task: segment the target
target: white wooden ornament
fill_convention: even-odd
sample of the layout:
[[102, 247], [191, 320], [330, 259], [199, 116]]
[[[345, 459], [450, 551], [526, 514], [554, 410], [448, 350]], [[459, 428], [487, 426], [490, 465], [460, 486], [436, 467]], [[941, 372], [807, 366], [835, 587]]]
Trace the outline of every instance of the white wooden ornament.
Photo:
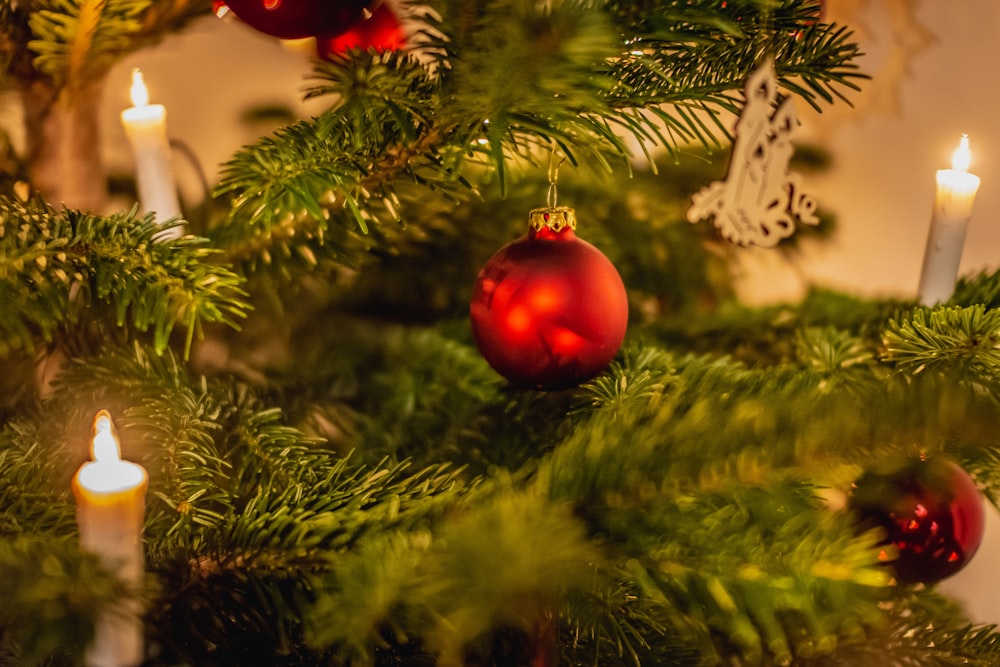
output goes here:
[[777, 81], [772, 62], [767, 62], [750, 76], [744, 90], [745, 106], [735, 126], [733, 151], [725, 181], [713, 182], [695, 194], [686, 218], [693, 223], [711, 217], [724, 238], [736, 244], [772, 247], [794, 232], [796, 220], [804, 224], [818, 224], [815, 201], [801, 190], [799, 175], [788, 171], [789, 162], [794, 152], [790, 137], [799, 124], [790, 98], [785, 98], [777, 108], [773, 108], [777, 95]]

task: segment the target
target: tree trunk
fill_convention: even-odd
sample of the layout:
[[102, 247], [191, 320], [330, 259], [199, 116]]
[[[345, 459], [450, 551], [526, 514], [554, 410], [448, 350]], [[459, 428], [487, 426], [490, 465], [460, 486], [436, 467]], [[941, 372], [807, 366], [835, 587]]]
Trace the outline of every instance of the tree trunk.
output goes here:
[[108, 198], [107, 180], [101, 157], [99, 111], [104, 82], [103, 77], [74, 89], [58, 88], [46, 81], [35, 80], [21, 90], [26, 136], [26, 158], [31, 185], [52, 205], [102, 213]]
[[558, 639], [557, 620], [549, 615], [545, 615], [539, 621], [536, 627], [535, 650], [530, 667], [552, 667], [556, 664]]

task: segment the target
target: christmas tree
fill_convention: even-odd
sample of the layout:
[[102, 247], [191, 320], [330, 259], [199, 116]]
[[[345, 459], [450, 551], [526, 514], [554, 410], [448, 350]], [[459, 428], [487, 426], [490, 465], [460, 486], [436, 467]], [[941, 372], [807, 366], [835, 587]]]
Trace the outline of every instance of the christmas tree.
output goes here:
[[[321, 37], [307, 95], [325, 103], [317, 117], [291, 122], [231, 156], [209, 198], [175, 216], [137, 184], [139, 205], [115, 209], [117, 187], [99, 160], [98, 101], [109, 70], [125, 56], [213, 17], [210, 0], [0, 0], [1, 83], [21, 99], [26, 141], [0, 141], [0, 362], [3, 368], [0, 501], [0, 663], [15, 665], [786, 665], [990, 665], [1000, 663], [1000, 635], [972, 621], [934, 585], [971, 559], [981, 533], [980, 498], [996, 503], [1000, 474], [994, 425], [1000, 415], [1000, 275], [965, 276], [942, 303], [864, 298], [817, 287], [798, 303], [752, 308], [735, 299], [728, 268], [741, 249], [721, 236], [794, 250], [796, 235], [828, 235], [834, 221], [805, 209], [790, 223], [735, 232], [685, 220], [693, 197], [741, 171], [731, 120], [751, 107], [754, 74], [772, 66], [776, 95], [763, 101], [770, 114], [789, 99], [819, 109], [846, 103], [866, 78], [856, 65], [861, 49], [848, 27], [826, 22], [818, 0], [440, 0], [416, 4], [365, 2], [230, 2], [230, 9], [260, 31]], [[133, 486], [94, 491], [80, 467], [101, 456], [117, 438], [122, 458], [146, 470]], [[496, 312], [508, 274], [532, 288], [538, 310]], [[613, 282], [601, 254], [622, 278], [621, 297], [590, 294]], [[574, 216], [558, 205], [575, 207], [579, 236], [548, 224]], [[799, 148], [796, 170], [823, 158]], [[786, 129], [775, 120], [763, 135], [776, 142]], [[387, 29], [364, 23], [389, 11]], [[305, 7], [305, 24], [280, 20]], [[613, 326], [627, 307], [625, 340]], [[405, 40], [392, 19], [406, 16]]]

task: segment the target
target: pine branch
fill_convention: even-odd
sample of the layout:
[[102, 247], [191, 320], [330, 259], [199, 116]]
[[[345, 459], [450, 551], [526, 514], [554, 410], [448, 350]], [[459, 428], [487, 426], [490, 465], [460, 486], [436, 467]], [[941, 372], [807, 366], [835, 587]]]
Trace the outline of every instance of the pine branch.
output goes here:
[[[342, 550], [354, 548], [364, 537], [386, 531], [419, 529], [454, 506], [464, 491], [444, 466], [404, 476], [405, 465], [379, 469], [360, 469], [344, 459], [331, 459], [325, 477], [313, 483], [299, 483], [286, 488], [262, 487], [214, 529], [200, 532], [198, 538], [177, 540], [174, 554], [165, 553], [155, 566], [162, 578], [182, 584], [165, 592], [161, 603], [163, 643], [198, 664], [218, 664], [302, 650], [303, 622]], [[220, 607], [228, 610], [221, 625], [216, 620]], [[184, 638], [184, 645], [177, 645], [173, 638]]]
[[[217, 194], [233, 196], [230, 220], [212, 234], [239, 262], [249, 257], [251, 269], [272, 263], [316, 265], [323, 257], [340, 263], [391, 240], [391, 234], [362, 243], [353, 228], [365, 235], [383, 223], [399, 221], [400, 187], [409, 180], [420, 190], [454, 195], [471, 172], [484, 166], [494, 171], [501, 196], [505, 193], [512, 167], [532, 163], [538, 153], [557, 147], [573, 165], [585, 163], [606, 171], [632, 153], [625, 136], [672, 149], [692, 139], [718, 146], [715, 136], [728, 134], [720, 122], [711, 127], [685, 107], [709, 111], [709, 119], [722, 110], [735, 110], [745, 76], [760, 63], [760, 45], [753, 29], [765, 20], [756, 15], [743, 37], [738, 22], [721, 23], [704, 9], [683, 10], [668, 2], [660, 10], [666, 23], [649, 36], [635, 25], [615, 25], [611, 14], [577, 2], [557, 3], [544, 10], [525, 0], [507, 0], [469, 8], [442, 2], [439, 16], [427, 15], [410, 53], [360, 53], [320, 66], [311, 96], [337, 94], [335, 106], [316, 120], [298, 123], [243, 151], [228, 164]], [[785, 56], [789, 73], [807, 83], [788, 89], [811, 100], [851, 83], [856, 50], [845, 31], [829, 26], [802, 32], [818, 6], [797, 10], [793, 4], [786, 14], [778, 13], [771, 47]], [[621, 42], [621, 31], [640, 29], [643, 52]]]
[[608, 96], [608, 105], [618, 111], [617, 121], [637, 138], [661, 144], [673, 155], [678, 147], [695, 140], [711, 151], [722, 147], [716, 136], [729, 137], [728, 128], [720, 121], [720, 112], [738, 113], [742, 97], [738, 94], [749, 74], [760, 66], [764, 57], [774, 58], [780, 85], [820, 111], [818, 99], [828, 103], [835, 97], [845, 99], [839, 88], [858, 89], [853, 80], [867, 78], [858, 72], [853, 62], [860, 54], [846, 29], [830, 24], [817, 23], [821, 6], [815, 2], [778, 3], [732, 3], [722, 13], [733, 18], [721, 20], [718, 12], [666, 3], [659, 9], [619, 8], [624, 23], [622, 34], [629, 35], [629, 51], [613, 61], [610, 78], [619, 82]]
[[884, 359], [910, 375], [943, 374], [980, 387], [1000, 399], [997, 389], [997, 379], [1000, 375], [1000, 352], [997, 347], [1000, 340], [1000, 311], [975, 305], [966, 308], [952, 307], [941, 307], [931, 310], [920, 308], [914, 310], [910, 316], [891, 321], [884, 337]]
[[114, 63], [133, 48], [132, 36], [141, 29], [141, 15], [153, 4], [152, 0], [39, 0], [32, 9], [28, 24], [35, 38], [27, 44], [35, 55], [34, 68], [71, 92], [85, 88], [84, 84], [101, 78]]
[[618, 571], [617, 576], [603, 571], [596, 582], [591, 591], [573, 592], [568, 596], [566, 607], [562, 614], [565, 619], [562, 641], [562, 659], [565, 664], [580, 667], [600, 664], [605, 667], [636, 667], [649, 664], [667, 664], [679, 667], [696, 667], [703, 664], [703, 655], [696, 642], [664, 621], [674, 613], [669, 606], [643, 595], [641, 589], [630, 582], [634, 579], [626, 572]]
[[963, 276], [958, 279], [954, 293], [949, 301], [949, 305], [955, 305], [967, 307], [979, 304], [988, 309], [992, 309], [1000, 306], [1000, 269], [991, 271], [983, 271], [973, 276]]
[[83, 359], [76, 359], [59, 375], [56, 392], [72, 387], [74, 397], [81, 403], [104, 406], [111, 411], [132, 455], [150, 471], [151, 486], [146, 533], [153, 539], [216, 527], [251, 497], [260, 485], [286, 488], [293, 484], [314, 483], [325, 476], [331, 465], [331, 453], [321, 447], [319, 442], [284, 424], [279, 410], [262, 405], [253, 393], [242, 387], [195, 377], [171, 352], [155, 356], [136, 343], [131, 349], [112, 350]]
[[891, 603], [884, 622], [863, 635], [841, 644], [833, 652], [810, 659], [797, 660], [792, 664], [796, 667], [854, 667], [858, 665], [880, 664], [889, 667], [947, 667], [965, 665], [984, 667], [994, 664], [1000, 657], [1000, 635], [994, 625], [971, 625], [962, 620], [960, 612], [953, 603], [948, 603], [932, 592], [913, 597], [901, 596]]
[[96, 562], [94, 557], [82, 555], [75, 541], [22, 537], [15, 539], [0, 539], [0, 596], [5, 603], [0, 610], [0, 657], [7, 664], [16, 664], [28, 667], [76, 664], [93, 635], [93, 623], [99, 612], [131, 594]]
[[[71, 472], [67, 466], [73, 464], [74, 458], [66, 444], [64, 434], [55, 429], [36, 426], [33, 420], [9, 421], [0, 433], [0, 526], [0, 537], [26, 535], [48, 535], [61, 537], [74, 533], [76, 528], [73, 502], [68, 493]], [[61, 487], [53, 483], [53, 479], [64, 483]]]
[[[817, 508], [809, 487], [782, 483], [728, 489], [724, 492], [684, 497], [675, 506], [655, 500], [633, 508], [609, 508], [601, 529], [634, 559], [623, 575], [663, 610], [662, 621], [682, 635], [698, 639], [701, 655], [736, 655], [751, 665], [767, 657], [780, 664], [799, 654], [829, 650], [849, 625], [864, 626], [879, 619], [872, 603], [884, 597], [889, 578], [879, 561], [878, 535], [851, 537], [852, 517]], [[722, 642], [713, 641], [714, 634], [727, 638]]]
[[232, 195], [230, 220], [209, 232], [232, 260], [247, 264], [251, 270], [274, 263], [279, 269], [293, 259], [311, 268], [328, 258], [347, 265], [387, 232], [378, 229], [383, 223], [399, 223], [400, 189], [407, 181], [448, 194], [470, 186], [452, 171], [451, 160], [440, 155], [441, 132], [428, 120], [434, 109], [431, 91], [435, 86], [421, 66], [399, 54], [369, 54], [319, 65], [316, 77], [321, 81], [307, 95], [338, 95], [338, 103], [314, 121], [295, 123], [236, 155], [225, 166], [216, 196]]
[[[277, 655], [274, 651], [302, 652], [307, 665], [319, 659], [302, 641], [303, 619], [340, 554], [352, 550], [364, 539], [388, 533], [424, 530], [435, 520], [455, 507], [468, 490], [455, 473], [442, 464], [410, 474], [405, 463], [366, 468], [322, 448], [319, 442], [283, 425], [276, 410], [263, 407], [250, 392], [195, 378], [171, 355], [154, 356], [136, 345], [132, 353], [110, 352], [73, 363], [60, 377], [58, 388], [74, 387], [72, 402], [113, 407], [126, 456], [145, 465], [151, 474], [146, 527], [147, 563], [162, 585], [155, 626], [164, 646], [201, 664], [222, 664], [251, 655]], [[227, 605], [232, 623], [220, 628], [211, 618]], [[56, 403], [50, 409], [68, 411], [65, 403]], [[186, 637], [182, 646], [175, 645], [174, 637]], [[221, 646], [222, 653], [211, 653], [209, 646]], [[54, 456], [47, 460], [64, 461], [73, 457]]]
[[132, 326], [139, 331], [152, 331], [155, 350], [163, 352], [176, 325], [186, 329], [185, 351], [189, 350], [193, 337], [205, 322], [219, 322], [235, 327], [247, 310], [240, 278], [223, 267], [205, 262], [216, 253], [201, 239], [190, 237], [163, 242], [153, 241], [160, 229], [151, 215], [139, 219], [133, 211], [102, 218], [66, 210], [60, 212], [36, 202], [24, 204], [13, 199], [0, 200], [0, 258], [0, 294], [9, 307], [0, 312], [0, 351], [19, 348], [34, 350], [39, 341], [52, 342], [58, 331], [93, 315], [88, 310], [102, 303], [109, 306], [103, 324], [116, 327]]

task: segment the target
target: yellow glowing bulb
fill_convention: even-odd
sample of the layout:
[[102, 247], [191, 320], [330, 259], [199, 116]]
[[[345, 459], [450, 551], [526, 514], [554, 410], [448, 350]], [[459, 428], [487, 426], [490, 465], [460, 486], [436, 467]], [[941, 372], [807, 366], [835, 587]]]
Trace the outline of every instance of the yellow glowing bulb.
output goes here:
[[969, 140], [967, 134], [963, 134], [958, 147], [953, 154], [952, 163], [953, 170], [964, 172], [968, 170], [971, 162], [971, 153], [969, 147]]
[[96, 416], [94, 426], [95, 433], [92, 444], [92, 452], [93, 460], [97, 462], [120, 461], [120, 449], [118, 441], [112, 431], [112, 423], [108, 411], [101, 410]]
[[92, 442], [92, 461], [84, 464], [77, 473], [77, 481], [82, 488], [97, 493], [113, 493], [145, 485], [146, 473], [140, 466], [121, 459], [119, 442], [114, 431], [110, 414], [103, 409], [96, 415], [94, 423], [94, 436]]
[[131, 101], [134, 107], [146, 107], [149, 103], [149, 93], [144, 81], [142, 73], [140, 69], [136, 68], [132, 72], [132, 84], [130, 90]]

